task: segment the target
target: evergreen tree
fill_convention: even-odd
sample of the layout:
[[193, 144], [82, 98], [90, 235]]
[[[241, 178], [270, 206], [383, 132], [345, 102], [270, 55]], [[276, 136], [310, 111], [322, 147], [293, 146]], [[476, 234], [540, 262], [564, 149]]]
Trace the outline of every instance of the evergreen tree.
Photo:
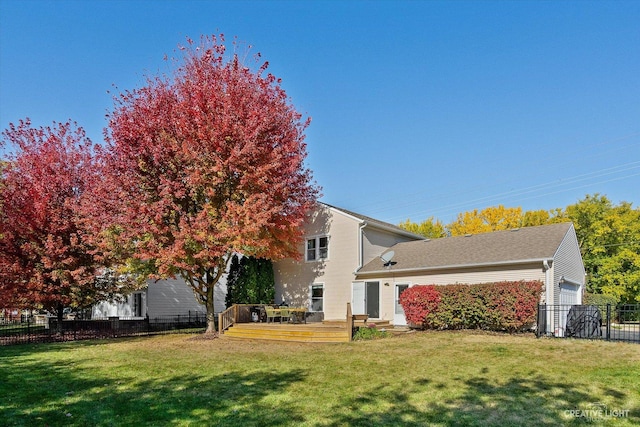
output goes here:
[[275, 294], [275, 283], [272, 262], [267, 259], [251, 257], [243, 257], [240, 259], [237, 255], [233, 255], [231, 264], [227, 280], [227, 288], [226, 305], [228, 307], [234, 304], [267, 304], [273, 301]]

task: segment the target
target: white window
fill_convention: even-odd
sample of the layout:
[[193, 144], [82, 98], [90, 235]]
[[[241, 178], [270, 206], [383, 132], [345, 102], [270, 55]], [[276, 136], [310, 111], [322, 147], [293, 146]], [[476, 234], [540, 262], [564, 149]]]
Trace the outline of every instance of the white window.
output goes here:
[[328, 241], [330, 239], [326, 236], [319, 236], [317, 237], [309, 238], [306, 242], [306, 255], [305, 257], [306, 261], [314, 261], [328, 259]]
[[133, 306], [132, 315], [136, 317], [143, 317], [143, 297], [142, 293], [138, 292], [132, 294], [133, 300]]
[[311, 286], [311, 310], [309, 311], [316, 312], [323, 312], [324, 285], [321, 283], [316, 283]]

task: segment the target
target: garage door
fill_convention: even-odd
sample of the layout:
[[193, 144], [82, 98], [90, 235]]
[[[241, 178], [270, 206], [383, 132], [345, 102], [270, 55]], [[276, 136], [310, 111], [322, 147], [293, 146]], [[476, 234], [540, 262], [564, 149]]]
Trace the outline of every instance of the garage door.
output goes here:
[[562, 305], [574, 305], [578, 304], [578, 296], [579, 286], [568, 283], [564, 283], [560, 284], [559, 303]]

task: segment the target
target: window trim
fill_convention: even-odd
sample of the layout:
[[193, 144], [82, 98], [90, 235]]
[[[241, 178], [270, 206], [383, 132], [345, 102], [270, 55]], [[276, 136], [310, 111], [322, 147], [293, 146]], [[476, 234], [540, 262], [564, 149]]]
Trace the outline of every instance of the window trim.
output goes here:
[[[324, 282], [313, 282], [309, 287], [309, 311], [312, 312], [324, 312], [324, 302], [325, 296], [324, 294], [325, 286]], [[321, 296], [322, 309], [319, 311], [314, 310], [313, 304], [314, 300], [313, 293], [314, 288], [321, 288], [322, 290], [322, 298]], [[320, 298], [316, 298], [317, 301]]]
[[[305, 262], [313, 262], [324, 261], [329, 259], [329, 249], [330, 235], [316, 235], [314, 236], [310, 236], [305, 238]], [[309, 260], [309, 242], [314, 240], [314, 247], [310, 248], [315, 252], [314, 258]], [[320, 242], [322, 238], [326, 239], [326, 246], [320, 246]], [[321, 258], [320, 254], [322, 250], [326, 251], [326, 256]]]

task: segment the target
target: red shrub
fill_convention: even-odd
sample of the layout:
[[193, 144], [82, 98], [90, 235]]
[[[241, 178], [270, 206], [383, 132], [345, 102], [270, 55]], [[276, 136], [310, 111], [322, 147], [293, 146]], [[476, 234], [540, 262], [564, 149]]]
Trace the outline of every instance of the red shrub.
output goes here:
[[441, 299], [439, 293], [433, 285], [416, 286], [406, 289], [400, 296], [400, 303], [404, 310], [408, 323], [417, 326], [423, 326], [427, 317], [438, 305]]
[[400, 302], [404, 309], [407, 320], [410, 324], [435, 329], [481, 329], [513, 332], [527, 329], [535, 324], [536, 309], [542, 290], [542, 283], [538, 281], [519, 281], [465, 285], [419, 285], [408, 289], [401, 295]]

